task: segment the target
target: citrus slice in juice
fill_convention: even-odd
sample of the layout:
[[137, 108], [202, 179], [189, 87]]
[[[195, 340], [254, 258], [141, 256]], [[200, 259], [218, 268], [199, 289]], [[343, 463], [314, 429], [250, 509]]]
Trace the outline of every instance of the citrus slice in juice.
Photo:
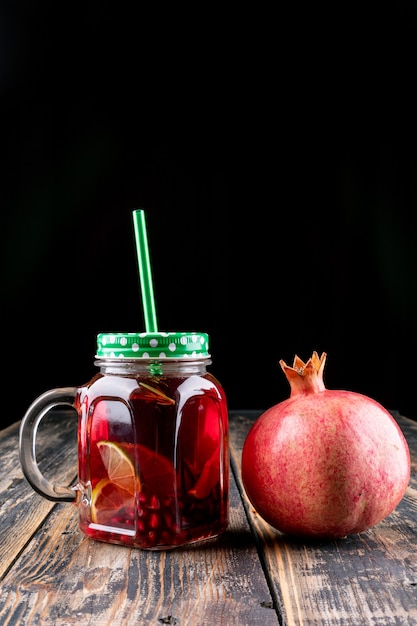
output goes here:
[[140, 485], [138, 491], [144, 491], [148, 494], [155, 494], [161, 497], [166, 496], [170, 496], [175, 492], [176, 478], [175, 469], [173, 464], [168, 458], [149, 448], [140, 444], [132, 444], [120, 443], [128, 456], [136, 458], [139, 467], [140, 479]]
[[209, 496], [212, 490], [220, 480], [220, 449], [215, 449], [212, 455], [205, 464], [203, 470], [194, 487], [189, 493], [198, 499], [203, 499]]
[[91, 517], [93, 522], [99, 524], [107, 524], [111, 521], [120, 524], [126, 523], [130, 512], [134, 512], [135, 499], [131, 492], [124, 489], [113, 482], [109, 478], [105, 478], [98, 482], [92, 492], [91, 505]]
[[109, 441], [100, 441], [97, 444], [102, 460], [107, 472], [108, 478], [114, 485], [134, 495], [136, 491], [140, 491], [140, 480], [136, 474], [134, 464], [132, 459], [126, 451], [116, 443]]

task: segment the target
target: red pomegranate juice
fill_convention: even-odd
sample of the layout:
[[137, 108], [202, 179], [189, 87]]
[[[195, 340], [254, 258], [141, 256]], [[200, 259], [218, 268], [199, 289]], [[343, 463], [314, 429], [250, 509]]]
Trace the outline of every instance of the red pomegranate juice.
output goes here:
[[[150, 549], [165, 549], [213, 537], [224, 531], [228, 524], [229, 502], [229, 466], [227, 402], [222, 388], [212, 374], [206, 372], [182, 376], [170, 373], [167, 377], [162, 370], [156, 369], [157, 374], [146, 372], [119, 375], [97, 374], [89, 384], [79, 390], [76, 405], [79, 416], [79, 496], [80, 526], [82, 531], [93, 539]], [[108, 452], [103, 458], [103, 449]]]

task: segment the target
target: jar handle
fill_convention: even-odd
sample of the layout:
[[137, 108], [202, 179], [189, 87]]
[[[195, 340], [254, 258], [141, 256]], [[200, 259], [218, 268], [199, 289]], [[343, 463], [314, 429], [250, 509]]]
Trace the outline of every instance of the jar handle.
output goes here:
[[59, 502], [57, 501], [73, 502], [76, 498], [76, 493], [72, 487], [55, 485], [45, 478], [38, 466], [36, 458], [36, 436], [38, 427], [41, 421], [50, 410], [59, 406], [70, 406], [75, 412], [74, 403], [77, 392], [77, 387], [68, 387], [53, 389], [48, 391], [39, 396], [31, 405], [25, 414], [20, 425], [19, 438], [19, 447], [20, 461], [23, 473], [25, 477], [34, 490], [42, 496], [49, 500]]

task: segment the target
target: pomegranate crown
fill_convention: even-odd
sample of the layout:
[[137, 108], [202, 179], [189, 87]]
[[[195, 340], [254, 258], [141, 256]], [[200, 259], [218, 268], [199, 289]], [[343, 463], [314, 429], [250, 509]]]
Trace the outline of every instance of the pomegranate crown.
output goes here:
[[291, 395], [303, 393], [316, 393], [324, 390], [323, 373], [327, 355], [324, 351], [320, 358], [315, 350], [306, 363], [296, 355], [295, 355], [292, 367], [287, 365], [284, 360], [280, 359], [279, 363], [284, 372], [291, 387]]

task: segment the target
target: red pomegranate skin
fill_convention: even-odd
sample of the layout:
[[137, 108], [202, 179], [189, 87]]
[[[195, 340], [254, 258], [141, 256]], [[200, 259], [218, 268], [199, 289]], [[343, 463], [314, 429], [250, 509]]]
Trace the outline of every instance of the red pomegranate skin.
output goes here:
[[361, 532], [377, 524], [391, 513], [402, 499], [410, 480], [410, 454], [404, 435], [390, 413], [377, 402], [365, 395], [349, 391], [327, 390], [321, 381], [322, 372], [318, 382], [310, 372], [310, 384], [303, 380], [303, 389], [296, 383], [290, 397], [262, 414], [248, 432], [242, 451], [242, 479], [247, 496], [260, 516], [276, 529], [286, 534], [301, 538], [334, 539]]

